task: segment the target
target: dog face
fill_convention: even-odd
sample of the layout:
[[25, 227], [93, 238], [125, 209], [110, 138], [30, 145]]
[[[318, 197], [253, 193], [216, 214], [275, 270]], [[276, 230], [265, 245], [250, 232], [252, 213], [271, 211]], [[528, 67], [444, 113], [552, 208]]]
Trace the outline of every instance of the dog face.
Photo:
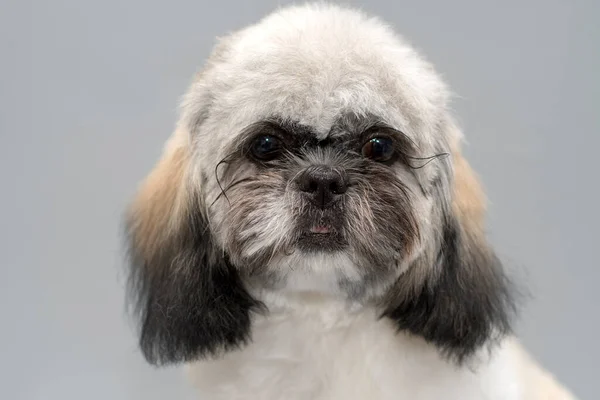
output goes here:
[[380, 309], [382, 315], [396, 321], [399, 328], [421, 336], [460, 361], [493, 337], [507, 332], [510, 298], [500, 265], [483, 238], [483, 200], [477, 181], [459, 151], [460, 134], [447, 110], [447, 88], [423, 59], [379, 21], [350, 10], [324, 5], [287, 8], [221, 41], [184, 98], [180, 120], [161, 160], [142, 186], [126, 218], [131, 271], [130, 290], [141, 324], [141, 347], [152, 363], [187, 361], [243, 346], [250, 336], [253, 312], [267, 312], [259, 297], [262, 289], [273, 292], [314, 291]]
[[322, 290], [352, 297], [361, 296], [378, 284], [383, 285], [395, 277], [412, 254], [418, 252], [420, 226], [424, 226], [431, 211], [431, 203], [423, 193], [412, 163], [420, 161], [409, 137], [372, 116], [358, 116], [353, 113], [339, 117], [326, 132], [318, 132], [312, 127], [278, 116], [254, 123], [240, 131], [220, 159], [210, 164], [219, 166], [211, 176], [216, 182], [208, 193], [210, 203], [207, 212], [219, 239], [219, 243], [242, 274], [257, 285], [282, 290]]

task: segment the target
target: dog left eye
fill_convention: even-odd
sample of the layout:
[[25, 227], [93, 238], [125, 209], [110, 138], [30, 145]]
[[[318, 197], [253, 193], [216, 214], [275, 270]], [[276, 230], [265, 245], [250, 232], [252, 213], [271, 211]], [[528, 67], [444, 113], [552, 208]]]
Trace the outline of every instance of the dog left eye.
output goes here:
[[277, 137], [269, 135], [263, 135], [258, 137], [252, 142], [250, 150], [253, 156], [260, 160], [265, 161], [271, 160], [275, 158], [282, 150], [282, 146], [281, 142]]
[[376, 137], [371, 139], [364, 144], [362, 148], [362, 155], [367, 158], [380, 162], [384, 162], [390, 160], [394, 153], [394, 144], [392, 139], [384, 137]]

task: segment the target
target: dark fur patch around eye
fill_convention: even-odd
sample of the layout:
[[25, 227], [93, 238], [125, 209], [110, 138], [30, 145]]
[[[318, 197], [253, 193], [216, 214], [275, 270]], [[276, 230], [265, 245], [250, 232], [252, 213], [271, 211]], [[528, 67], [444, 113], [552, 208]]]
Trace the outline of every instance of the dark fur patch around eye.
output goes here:
[[263, 307], [245, 289], [236, 270], [215, 246], [205, 220], [196, 205], [186, 221], [182, 223], [178, 232], [161, 243], [156, 243], [156, 248], [152, 254], [142, 253], [136, 246], [135, 220], [130, 220], [128, 226], [130, 265], [129, 293], [140, 325], [140, 346], [147, 360], [152, 364], [161, 365], [195, 360], [237, 348], [250, 340], [251, 313], [260, 311]]
[[[373, 115], [358, 116], [350, 112], [339, 117], [337, 121], [333, 124], [325, 137], [320, 137], [315, 130], [296, 121], [276, 116], [250, 124], [241, 133], [242, 141], [233, 144], [228, 157], [238, 154], [251, 159], [261, 166], [270, 166], [269, 162], [253, 156], [253, 144], [259, 138], [266, 136], [272, 136], [283, 144], [281, 153], [300, 155], [305, 151], [314, 148], [338, 148], [349, 154], [360, 155], [365, 144], [371, 140], [379, 137], [391, 140], [394, 144], [394, 155], [386, 159], [384, 163], [390, 165], [399, 162], [413, 169], [419, 169], [426, 165], [432, 160], [447, 155], [446, 153], [430, 155], [424, 157], [418, 156], [417, 145], [409, 136], [385, 123], [379, 118]], [[416, 164], [410, 161], [418, 161]]]
[[439, 348], [442, 353], [461, 363], [485, 344], [492, 343], [494, 338], [500, 338], [511, 332], [510, 322], [515, 309], [512, 297], [512, 288], [503, 272], [500, 262], [491, 250], [474, 241], [459, 225], [457, 221], [450, 219], [444, 226], [443, 239], [439, 251], [437, 261], [440, 275], [419, 285], [417, 292], [403, 298], [383, 314], [394, 321], [399, 329], [424, 338], [428, 342]]
[[290, 153], [296, 153], [305, 146], [312, 146], [317, 144], [316, 135], [310, 128], [290, 120], [273, 117], [265, 120], [259, 121], [250, 125], [241, 133], [242, 141], [234, 144], [234, 148], [231, 152], [231, 154], [241, 153], [242, 155], [247, 156], [252, 154], [252, 146], [256, 139], [263, 136], [272, 136], [282, 143], [282, 149]]

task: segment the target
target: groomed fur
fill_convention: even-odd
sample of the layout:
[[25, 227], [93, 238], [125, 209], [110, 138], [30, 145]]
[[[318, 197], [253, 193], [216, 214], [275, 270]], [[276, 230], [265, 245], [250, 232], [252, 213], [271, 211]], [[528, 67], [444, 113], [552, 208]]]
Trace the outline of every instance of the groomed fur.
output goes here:
[[[448, 90], [430, 65], [381, 21], [350, 9], [321, 4], [284, 8], [254, 25], [222, 39], [184, 97], [180, 121], [162, 159], [142, 186], [126, 217], [130, 260], [130, 294], [140, 325], [140, 346], [149, 362], [156, 364], [200, 361], [202, 389], [216, 398], [324, 398], [394, 398], [419, 394], [423, 399], [439, 398], [440, 393], [451, 393], [456, 398], [521, 399], [524, 389], [511, 368], [516, 359], [508, 341], [513, 305], [510, 284], [484, 234], [484, 198], [479, 183], [460, 150], [461, 135], [448, 110]], [[420, 370], [411, 371], [412, 365], [430, 366], [435, 380], [426, 383]], [[373, 145], [386, 146], [386, 158], [371, 157]], [[345, 360], [347, 379], [336, 373], [338, 359]], [[275, 142], [274, 153], [257, 153]]]

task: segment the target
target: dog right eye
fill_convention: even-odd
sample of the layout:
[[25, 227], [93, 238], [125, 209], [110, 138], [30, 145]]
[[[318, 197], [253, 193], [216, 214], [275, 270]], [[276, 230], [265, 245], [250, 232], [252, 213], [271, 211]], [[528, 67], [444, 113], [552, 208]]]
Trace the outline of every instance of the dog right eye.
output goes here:
[[263, 161], [268, 161], [273, 159], [281, 153], [282, 147], [281, 141], [277, 137], [270, 135], [262, 135], [255, 138], [251, 144], [250, 149], [253, 156], [257, 159]]
[[363, 156], [372, 160], [380, 162], [384, 162], [389, 160], [393, 157], [394, 153], [394, 144], [391, 138], [384, 137], [374, 137], [365, 143], [361, 151]]

